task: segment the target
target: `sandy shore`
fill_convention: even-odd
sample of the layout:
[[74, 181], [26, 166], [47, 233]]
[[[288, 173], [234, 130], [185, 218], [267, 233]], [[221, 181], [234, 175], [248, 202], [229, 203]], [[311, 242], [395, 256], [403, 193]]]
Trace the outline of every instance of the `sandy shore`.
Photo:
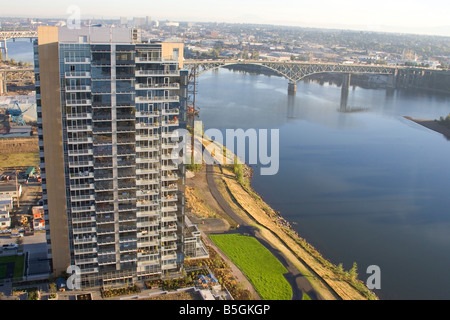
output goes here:
[[442, 134], [443, 135], [448, 139], [446, 140], [450, 140], [450, 129], [442, 125], [436, 120], [418, 119], [414, 119], [410, 117], [406, 116], [404, 116], [404, 118], [414, 122], [423, 126], [429, 129]]

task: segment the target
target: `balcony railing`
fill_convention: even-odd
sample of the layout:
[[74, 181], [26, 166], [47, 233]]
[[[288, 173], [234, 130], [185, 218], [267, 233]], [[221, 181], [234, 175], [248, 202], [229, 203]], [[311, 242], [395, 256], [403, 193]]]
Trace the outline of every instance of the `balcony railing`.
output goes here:
[[179, 76], [180, 73], [179, 70], [136, 70], [135, 72], [135, 76]]
[[140, 83], [135, 85], [135, 89], [137, 90], [141, 90], [160, 89], [179, 89], [180, 87], [181, 86], [177, 83], [173, 83], [167, 84], [163, 83], [159, 84], [142, 84]]
[[179, 96], [175, 95], [173, 96], [153, 96], [141, 97], [143, 96], [136, 97], [136, 101], [139, 102], [147, 103], [156, 102], [178, 102], [179, 100]]
[[91, 86], [83, 85], [79, 85], [81, 86], [66, 86], [65, 91], [68, 92], [87, 92], [91, 91]]
[[89, 78], [91, 77], [91, 73], [89, 72], [80, 72], [72, 71], [70, 72], [65, 72], [65, 77], [68, 78]]

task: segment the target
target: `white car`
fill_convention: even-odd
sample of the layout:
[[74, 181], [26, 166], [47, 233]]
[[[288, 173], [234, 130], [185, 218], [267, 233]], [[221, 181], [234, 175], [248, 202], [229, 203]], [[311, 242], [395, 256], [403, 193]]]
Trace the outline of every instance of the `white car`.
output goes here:
[[3, 248], [5, 250], [10, 250], [17, 249], [18, 247], [18, 245], [17, 244], [9, 243], [11, 244], [3, 245], [2, 249]]

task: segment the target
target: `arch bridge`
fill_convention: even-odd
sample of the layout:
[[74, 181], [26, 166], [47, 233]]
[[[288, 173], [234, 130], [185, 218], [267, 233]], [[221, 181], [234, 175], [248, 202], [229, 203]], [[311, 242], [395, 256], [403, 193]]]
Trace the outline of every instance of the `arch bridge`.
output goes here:
[[320, 73], [340, 73], [349, 75], [352, 74], [380, 74], [396, 76], [399, 68], [391, 66], [358, 65], [350, 64], [322, 63], [312, 63], [288, 61], [287, 62], [273, 61], [247, 60], [185, 60], [184, 66], [189, 72], [190, 77], [194, 77], [213, 69], [217, 69], [221, 67], [235, 65], [255, 65], [262, 66], [273, 71], [289, 80], [289, 87], [288, 91], [295, 94], [296, 88], [296, 83], [308, 76]]
[[0, 31], [0, 41], [3, 41], [3, 45], [1, 49], [2, 50], [3, 50], [5, 55], [5, 59], [7, 59], [7, 40], [11, 39], [22, 38], [30, 38], [30, 42], [32, 39], [37, 37], [37, 31]]

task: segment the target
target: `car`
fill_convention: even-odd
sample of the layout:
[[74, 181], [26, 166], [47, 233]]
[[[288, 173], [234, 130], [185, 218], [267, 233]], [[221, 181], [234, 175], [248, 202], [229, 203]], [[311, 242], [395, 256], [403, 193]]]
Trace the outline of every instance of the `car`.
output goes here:
[[9, 243], [11, 244], [4, 245], [1, 247], [5, 250], [10, 250], [17, 249], [18, 247], [18, 245], [17, 244]]

